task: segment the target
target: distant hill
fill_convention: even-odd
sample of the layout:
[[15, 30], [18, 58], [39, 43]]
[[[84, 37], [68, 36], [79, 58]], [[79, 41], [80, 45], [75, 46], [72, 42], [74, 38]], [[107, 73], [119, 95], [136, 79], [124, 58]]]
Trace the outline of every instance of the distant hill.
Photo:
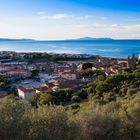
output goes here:
[[0, 38], [0, 41], [34, 41], [36, 40], [28, 39], [14, 39], [4, 38]]
[[82, 38], [75, 39], [61, 40], [41, 40], [27, 39], [14, 39], [4, 38], [0, 38], [0, 41], [20, 41], [18, 42], [25, 41], [73, 41], [86, 40], [114, 40], [111, 38], [95, 38], [89, 37], [86, 37]]
[[114, 40], [111, 38], [95, 38], [89, 37], [86, 37], [77, 39], [75, 40]]

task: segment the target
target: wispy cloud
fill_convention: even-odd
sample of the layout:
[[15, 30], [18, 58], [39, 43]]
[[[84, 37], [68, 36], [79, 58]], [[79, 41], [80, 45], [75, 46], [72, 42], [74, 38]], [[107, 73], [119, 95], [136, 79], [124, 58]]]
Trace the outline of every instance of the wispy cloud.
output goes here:
[[64, 19], [70, 19], [75, 17], [73, 15], [65, 14], [56, 14], [54, 15], [42, 15], [41, 18], [44, 19], [51, 19], [55, 20]]
[[106, 25], [100, 24], [77, 24], [75, 25], [68, 25], [72, 28], [76, 28], [79, 29], [77, 28], [82, 29], [88, 30], [97, 29], [101, 29], [106, 28]]
[[42, 19], [58, 20], [65, 19], [69, 19], [82, 20], [87, 19], [93, 17], [91, 15], [77, 16], [65, 13], [62, 13], [50, 15], [43, 11], [39, 12], [36, 14]]
[[125, 25], [121, 24], [113, 24], [109, 27], [112, 28], [121, 29], [125, 28]]
[[86, 15], [84, 16], [75, 16], [75, 19], [78, 20], [82, 20], [90, 18], [92, 18], [92, 16], [90, 15]]
[[38, 15], [45, 15], [47, 13], [43, 11], [41, 11], [36, 14]]

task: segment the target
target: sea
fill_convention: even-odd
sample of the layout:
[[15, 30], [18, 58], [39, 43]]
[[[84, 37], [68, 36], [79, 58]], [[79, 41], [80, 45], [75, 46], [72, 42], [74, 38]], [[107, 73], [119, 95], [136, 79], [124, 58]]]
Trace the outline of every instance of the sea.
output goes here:
[[38, 41], [30, 40], [26, 40], [24, 41], [0, 41], [0, 51], [6, 51], [25, 52], [41, 52], [56, 53], [60, 53], [79, 54], [87, 54], [98, 55], [106, 57], [122, 58], [126, 58], [134, 53], [135, 53], [137, 57], [140, 52], [140, 40], [75, 40], [57, 41]]

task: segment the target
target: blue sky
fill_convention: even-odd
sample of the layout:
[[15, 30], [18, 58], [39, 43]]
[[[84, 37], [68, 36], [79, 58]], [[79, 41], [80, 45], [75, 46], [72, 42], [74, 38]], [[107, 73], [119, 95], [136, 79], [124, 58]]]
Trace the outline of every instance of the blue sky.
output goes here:
[[17, 38], [21, 38], [46, 39], [63, 39], [76, 38], [88, 36], [95, 37], [110, 37], [119, 39], [126, 38], [140, 38], [140, 0], [0, 0], [0, 37]]

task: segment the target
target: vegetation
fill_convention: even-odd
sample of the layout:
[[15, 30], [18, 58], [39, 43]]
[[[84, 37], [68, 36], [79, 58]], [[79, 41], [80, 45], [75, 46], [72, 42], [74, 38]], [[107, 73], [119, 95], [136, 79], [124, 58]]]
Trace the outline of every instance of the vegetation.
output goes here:
[[38, 78], [39, 76], [39, 70], [35, 69], [34, 68], [31, 72], [31, 78]]
[[[76, 92], [69, 88], [63, 89], [59, 89], [55, 91], [49, 91], [43, 92], [33, 95], [30, 99], [29, 103], [19, 100], [15, 100], [14, 96], [8, 96], [5, 98], [0, 100], [0, 139], [4, 140], [58, 140], [62, 139], [63, 140], [140, 140], [140, 75], [140, 70], [138, 66], [134, 72], [129, 73], [114, 75], [106, 77], [101, 73], [97, 71], [95, 72], [88, 72], [91, 73], [87, 76], [94, 76], [98, 79], [86, 85], [82, 85], [80, 90]], [[103, 76], [100, 81], [98, 76]], [[5, 83], [3, 77], [1, 81]]]
[[97, 70], [89, 70], [85, 72], [82, 74], [82, 77], [94, 77], [94, 78], [99, 76], [103, 76], [105, 79], [105, 73], [103, 71]]
[[54, 54], [42, 53], [44, 54], [40, 53], [29, 53], [31, 54], [26, 54], [25, 59], [32, 60], [41, 60], [39, 59], [43, 60], [44, 58], [44, 60], [55, 61], [70, 61], [85, 60], [95, 60], [95, 56], [91, 56], [88, 58], [84, 58], [78, 57], [74, 56], [76, 57], [63, 56], [59, 54]]
[[140, 94], [136, 94], [126, 99], [121, 99], [115, 102], [111, 102], [105, 105], [98, 105], [92, 101], [92, 100], [88, 102], [88, 106], [86, 103], [81, 104], [81, 108], [77, 113], [73, 112], [78, 106], [76, 103], [69, 108], [65, 108], [61, 106], [39, 106], [38, 109], [31, 108], [28, 104], [22, 101], [16, 101], [10, 98], [1, 100], [0, 105], [0, 139], [3, 140], [22, 140], [20, 139], [27, 140], [61, 140], [59, 139], [68, 140], [91, 140], [95, 139], [100, 140], [111, 140], [109, 139], [118, 140], [138, 140], [140, 135]]
[[0, 88], [4, 88], [7, 84], [9, 84], [10, 81], [9, 81], [7, 76], [3, 75], [0, 75]]

